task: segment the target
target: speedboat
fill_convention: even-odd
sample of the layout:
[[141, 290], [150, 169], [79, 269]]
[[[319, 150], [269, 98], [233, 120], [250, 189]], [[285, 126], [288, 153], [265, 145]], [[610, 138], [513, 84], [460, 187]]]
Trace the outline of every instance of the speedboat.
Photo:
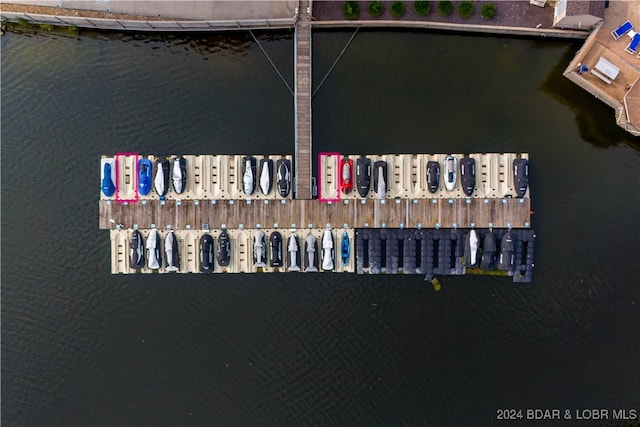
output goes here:
[[322, 243], [322, 269], [325, 271], [329, 271], [334, 269], [334, 240], [330, 229], [326, 229], [323, 236]]
[[467, 266], [472, 267], [477, 264], [478, 246], [479, 239], [476, 231], [473, 229], [467, 234], [466, 247], [468, 251], [465, 255]]
[[174, 158], [172, 162], [172, 180], [174, 191], [179, 194], [183, 193], [185, 191], [186, 187], [187, 174], [186, 169], [186, 161], [184, 157], [180, 156]]
[[298, 238], [296, 234], [290, 234], [288, 241], [288, 248], [287, 257], [288, 271], [300, 271], [300, 254]]
[[510, 231], [507, 231], [503, 236], [501, 240], [500, 249], [500, 253], [498, 259], [498, 269], [503, 270], [512, 270], [514, 266], [515, 258], [515, 246], [513, 237]]
[[366, 197], [368, 193], [370, 188], [371, 176], [371, 160], [365, 157], [361, 157], [356, 160], [356, 174], [357, 188], [358, 192], [361, 197]]
[[379, 199], [384, 199], [386, 195], [386, 191], [387, 185], [386, 186], [387, 178], [387, 161], [377, 161], [374, 163], [373, 174], [373, 184], [376, 195]]
[[428, 161], [427, 166], [427, 178], [428, 188], [431, 193], [436, 193], [439, 188], [440, 172], [440, 164], [436, 161]]
[[318, 272], [318, 250], [317, 239], [313, 234], [309, 234], [305, 240], [305, 249], [306, 255], [304, 265], [306, 272]]
[[170, 231], [165, 237], [165, 255], [166, 271], [179, 271], [180, 267], [179, 259], [178, 242], [174, 232]]
[[480, 268], [486, 270], [490, 270], [494, 269], [495, 260], [496, 256], [496, 249], [497, 249], [495, 236], [493, 232], [489, 231], [485, 235], [483, 242], [483, 248], [482, 255], [480, 263]]
[[104, 159], [103, 164], [101, 184], [101, 189], [104, 195], [108, 197], [112, 197], [115, 192], [114, 176], [115, 176], [113, 167], [114, 161], [113, 159]]
[[253, 261], [255, 267], [265, 267], [266, 255], [266, 251], [265, 232], [259, 230], [254, 233], [254, 242]]
[[520, 198], [524, 197], [527, 190], [528, 184], [528, 160], [523, 158], [513, 159], [514, 177], [514, 185], [517, 196]]
[[220, 234], [218, 238], [217, 247], [217, 253], [216, 257], [219, 265], [224, 267], [229, 265], [231, 256], [231, 240], [229, 235], [227, 231], [223, 230]]
[[164, 196], [168, 193], [169, 187], [169, 175], [170, 163], [168, 159], [164, 159], [156, 161], [156, 174], [154, 180], [154, 184], [155, 190], [160, 197]]
[[283, 266], [282, 247], [282, 235], [276, 231], [271, 234], [269, 241], [270, 247], [270, 267], [279, 267]]
[[448, 191], [452, 191], [455, 187], [457, 174], [456, 167], [457, 169], [457, 162], [454, 156], [445, 156], [444, 165], [445, 187]]
[[152, 163], [149, 159], [143, 158], [138, 161], [138, 190], [139, 194], [144, 196], [149, 194], [151, 189], [152, 173]]
[[134, 230], [132, 234], [130, 245], [130, 267], [136, 269], [142, 269], [145, 265], [145, 251], [144, 240], [139, 230]]
[[344, 268], [348, 267], [350, 255], [350, 243], [349, 236], [347, 232], [348, 231], [344, 231], [342, 236], [341, 245], [341, 258], [343, 265]]
[[255, 189], [256, 179], [256, 161], [255, 157], [251, 156], [244, 156], [242, 160], [243, 191], [247, 195], [252, 195]]
[[475, 159], [469, 157], [465, 157], [460, 160], [461, 180], [462, 188], [465, 195], [470, 196], [472, 195], [475, 187], [476, 177], [475, 163]]
[[286, 197], [289, 195], [291, 184], [291, 162], [287, 159], [281, 159], [277, 161], [277, 183], [278, 191], [281, 197]]
[[161, 237], [157, 230], [151, 230], [147, 238], [146, 244], [147, 252], [147, 265], [149, 269], [156, 270], [160, 268], [162, 263], [162, 259], [160, 243]]
[[268, 195], [271, 191], [272, 187], [273, 167], [273, 160], [269, 159], [260, 159], [260, 186], [261, 190], [264, 195]]
[[214, 239], [210, 234], [206, 233], [201, 236], [200, 241], [200, 272], [214, 272]]
[[344, 158], [340, 160], [341, 191], [345, 194], [349, 194], [353, 188], [353, 182], [352, 178], [353, 174], [353, 161], [348, 158]]

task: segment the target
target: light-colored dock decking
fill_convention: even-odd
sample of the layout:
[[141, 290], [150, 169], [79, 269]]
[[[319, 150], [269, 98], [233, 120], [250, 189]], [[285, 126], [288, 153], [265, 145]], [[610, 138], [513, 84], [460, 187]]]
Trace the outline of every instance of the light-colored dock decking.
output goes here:
[[294, 54], [296, 63], [295, 70], [295, 163], [294, 167], [295, 173], [294, 190], [296, 199], [312, 199], [312, 194], [311, 176], [312, 172], [312, 154], [311, 137], [312, 133], [311, 112], [311, 27], [307, 13], [308, 1], [300, 1], [300, 18], [295, 29]]

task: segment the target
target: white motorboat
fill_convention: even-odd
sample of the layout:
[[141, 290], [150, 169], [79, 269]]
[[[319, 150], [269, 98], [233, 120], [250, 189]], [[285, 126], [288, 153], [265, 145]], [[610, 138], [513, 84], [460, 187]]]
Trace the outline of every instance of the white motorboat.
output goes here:
[[322, 269], [326, 271], [333, 270], [334, 266], [333, 254], [334, 250], [334, 243], [332, 234], [330, 229], [326, 229], [323, 236], [322, 243]]
[[444, 164], [444, 179], [445, 187], [448, 191], [452, 191], [455, 188], [457, 176], [457, 162], [454, 156], [449, 155], [445, 157]]

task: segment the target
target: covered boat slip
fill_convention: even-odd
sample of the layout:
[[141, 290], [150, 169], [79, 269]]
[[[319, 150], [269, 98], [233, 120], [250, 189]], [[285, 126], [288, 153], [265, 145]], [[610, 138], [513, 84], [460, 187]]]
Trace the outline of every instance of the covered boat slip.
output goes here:
[[[276, 189], [277, 171], [273, 170], [271, 191], [266, 195], [259, 189], [260, 179], [259, 169], [254, 177], [255, 182], [253, 194], [247, 195], [243, 190], [243, 166], [242, 162], [245, 155], [183, 155], [186, 162], [186, 185], [183, 193], [177, 195], [172, 187], [164, 197], [167, 200], [205, 200], [214, 199], [219, 200], [242, 199], [261, 200], [266, 199], [270, 200], [283, 199]], [[153, 164], [153, 170], [152, 181], [156, 173], [156, 161], [165, 157], [130, 155], [125, 157], [119, 156], [116, 168], [117, 180], [117, 193], [121, 197], [106, 197], [101, 191], [100, 200], [133, 201], [136, 197], [142, 202], [161, 199], [153, 189], [146, 195], [139, 194], [137, 187], [137, 160], [143, 158], [151, 160]], [[274, 164], [281, 159], [292, 161], [292, 155], [253, 155], [258, 165], [261, 159], [272, 159]], [[294, 192], [290, 192], [286, 198], [291, 199]], [[103, 159], [113, 159], [103, 155]]]
[[[372, 165], [377, 161], [383, 161], [387, 163], [387, 177], [385, 199], [392, 199], [465, 198], [460, 179], [457, 179], [453, 191], [445, 190], [443, 173], [444, 173], [443, 163], [447, 154], [389, 154], [387, 155], [364, 155], [371, 160]], [[476, 184], [473, 192], [470, 197], [477, 198], [493, 198], [516, 197], [513, 172], [513, 160], [517, 158], [528, 159], [528, 153], [472, 153], [467, 156], [476, 160]], [[363, 155], [338, 155], [331, 153], [327, 155], [320, 155], [319, 164], [319, 199], [324, 200], [351, 199], [362, 199], [355, 188], [348, 194], [340, 191], [341, 175], [339, 168], [339, 162], [341, 158], [352, 159], [355, 170], [356, 160]], [[429, 192], [427, 180], [427, 165], [429, 161], [437, 161], [441, 168], [441, 175], [439, 189], [434, 193]], [[372, 175], [370, 190], [366, 198], [373, 199], [378, 198], [373, 183]], [[461, 154], [453, 154], [458, 162], [466, 155]], [[356, 182], [356, 171], [353, 169], [351, 179]], [[529, 198], [528, 188], [524, 197]]]
[[[298, 229], [294, 228], [284, 229], [262, 228], [256, 229], [227, 229], [231, 239], [231, 254], [229, 266], [221, 267], [216, 260], [212, 273], [289, 272], [287, 258], [289, 236], [297, 235], [299, 244], [300, 271], [304, 272], [304, 257], [308, 256], [305, 250], [305, 240], [310, 233], [317, 239], [318, 271], [322, 271], [323, 239], [326, 228]], [[158, 273], [171, 273], [166, 270], [164, 237], [171, 231], [158, 229], [161, 236], [162, 259], [161, 268], [154, 270], [149, 269], [147, 265], [138, 271], [130, 266], [130, 246], [133, 229], [110, 229], [111, 249], [111, 274]], [[178, 249], [180, 268], [176, 273], [200, 273], [200, 238], [205, 234], [211, 235], [214, 240], [214, 251], [216, 251], [219, 237], [223, 230], [217, 229], [206, 230], [185, 229], [181, 230], [171, 230], [175, 233], [178, 243]], [[353, 252], [355, 234], [352, 228], [334, 228], [330, 230], [333, 237], [333, 272], [355, 272], [355, 264]], [[283, 267], [270, 267], [269, 258], [269, 236], [278, 231], [282, 236], [282, 251], [285, 261]], [[266, 234], [266, 260], [264, 267], [256, 267], [253, 260], [254, 248], [254, 234], [259, 230]], [[351, 252], [346, 268], [340, 257], [340, 249], [343, 235], [346, 230], [349, 237]], [[152, 229], [138, 229], [146, 242]]]

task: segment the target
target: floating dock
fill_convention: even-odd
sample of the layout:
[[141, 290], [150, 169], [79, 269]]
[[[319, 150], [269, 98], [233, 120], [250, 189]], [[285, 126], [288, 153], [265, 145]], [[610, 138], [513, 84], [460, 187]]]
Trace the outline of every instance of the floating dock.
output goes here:
[[[205, 234], [211, 235], [216, 243], [221, 230], [226, 229], [231, 237], [231, 264], [214, 269], [215, 273], [287, 272], [287, 267], [254, 267], [253, 262], [253, 235], [259, 229], [268, 236], [277, 231], [282, 235], [284, 248], [290, 235], [296, 235], [301, 243], [310, 233], [317, 237], [319, 246], [325, 229], [331, 229], [334, 243], [334, 272], [405, 274], [423, 274], [428, 280], [436, 275], [491, 273], [475, 268], [466, 268], [450, 245], [463, 233], [475, 228], [482, 236], [490, 230], [499, 239], [508, 229], [518, 236], [516, 248], [526, 248], [525, 255], [512, 271], [494, 271], [490, 274], [512, 275], [514, 281], [530, 282], [532, 278], [534, 233], [530, 226], [531, 208], [528, 187], [522, 198], [516, 197], [513, 173], [513, 160], [517, 158], [529, 159], [526, 153], [469, 154], [476, 164], [476, 182], [470, 197], [464, 194], [459, 177], [453, 191], [447, 191], [442, 183], [434, 194], [428, 190], [426, 174], [428, 161], [443, 162], [445, 154], [383, 155], [365, 155], [373, 163], [382, 160], [387, 164], [387, 191], [382, 199], [373, 190], [363, 199], [355, 189], [346, 194], [340, 190], [340, 159], [351, 159], [354, 165], [359, 155], [325, 154], [318, 156], [320, 199], [294, 198], [292, 192], [282, 198], [275, 185], [279, 177], [276, 170], [272, 171], [273, 188], [266, 195], [258, 189], [248, 196], [243, 190], [242, 164], [248, 156], [234, 155], [185, 155], [186, 185], [180, 195], [171, 188], [165, 196], [159, 196], [153, 189], [146, 195], [139, 194], [137, 162], [144, 158], [151, 160], [155, 177], [157, 157], [151, 155], [141, 156], [135, 153], [121, 153], [112, 157], [102, 156], [101, 169], [107, 163], [115, 165], [116, 192], [110, 197], [100, 192], [99, 228], [111, 230], [112, 274], [167, 272], [163, 267], [157, 270], [131, 268], [129, 263], [131, 236], [134, 229], [139, 230], [145, 240], [151, 230], [157, 229], [164, 238], [169, 229], [175, 231], [181, 261], [179, 273], [200, 272], [199, 238]], [[341, 239], [345, 231], [349, 237], [349, 258], [345, 267], [339, 258]], [[254, 155], [255, 160], [292, 161], [292, 155]], [[453, 154], [460, 160], [462, 154]]]

